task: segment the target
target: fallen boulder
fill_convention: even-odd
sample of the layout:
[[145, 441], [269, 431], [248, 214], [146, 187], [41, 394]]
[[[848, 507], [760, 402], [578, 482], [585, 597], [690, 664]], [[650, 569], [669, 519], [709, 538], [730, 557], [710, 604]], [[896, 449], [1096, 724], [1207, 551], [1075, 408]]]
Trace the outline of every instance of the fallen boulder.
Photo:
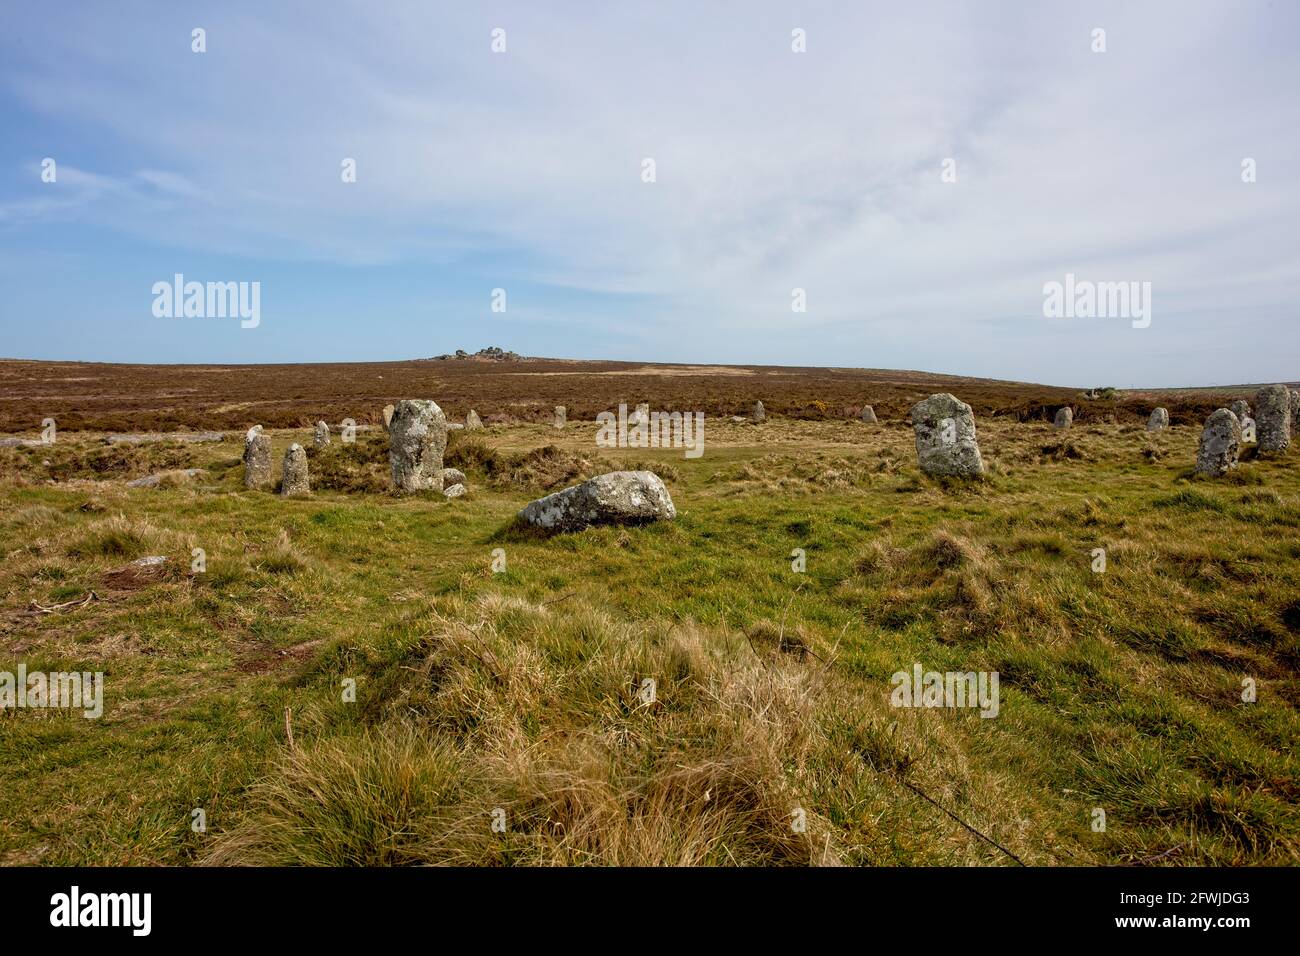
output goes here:
[[146, 444], [163, 442], [204, 443], [224, 442], [225, 434], [220, 432], [177, 433], [150, 433], [110, 434], [103, 440], [109, 444]]
[[159, 488], [165, 478], [170, 478], [178, 482], [191, 480], [205, 473], [203, 468], [190, 468], [169, 472], [152, 474], [126, 482], [126, 488]]
[[618, 471], [597, 476], [580, 484], [531, 502], [519, 513], [520, 520], [530, 526], [553, 532], [576, 531], [593, 525], [610, 524], [635, 524], [658, 520], [670, 520], [676, 517], [676, 509], [662, 480], [651, 471]]

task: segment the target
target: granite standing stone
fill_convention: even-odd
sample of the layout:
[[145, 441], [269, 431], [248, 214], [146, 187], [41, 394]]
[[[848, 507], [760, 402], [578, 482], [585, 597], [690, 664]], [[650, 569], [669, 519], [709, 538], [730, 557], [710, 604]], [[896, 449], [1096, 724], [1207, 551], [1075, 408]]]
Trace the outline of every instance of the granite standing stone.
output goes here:
[[1263, 387], [1255, 395], [1256, 417], [1256, 432], [1259, 451], [1281, 453], [1289, 447], [1291, 435], [1291, 400], [1289, 390], [1282, 384]]
[[271, 443], [269, 438], [262, 433], [262, 426], [256, 425], [247, 432], [243, 457], [244, 469], [244, 484], [246, 488], [253, 489], [264, 487], [272, 482], [271, 453]]
[[1196, 469], [1197, 473], [1214, 477], [1220, 477], [1237, 467], [1241, 444], [1242, 431], [1240, 419], [1230, 410], [1221, 408], [1212, 413], [1205, 423], [1198, 447]]
[[919, 465], [926, 474], [978, 478], [984, 474], [984, 467], [977, 441], [973, 412], [970, 406], [947, 393], [938, 393], [916, 404], [911, 410]]
[[283, 462], [281, 487], [280, 492], [283, 497], [301, 496], [309, 494], [310, 490], [307, 455], [304, 446], [294, 442], [286, 451]]
[[390, 463], [393, 486], [400, 491], [443, 491], [443, 456], [446, 450], [448, 430], [445, 416], [439, 406], [431, 400], [403, 400], [397, 403], [389, 426]]

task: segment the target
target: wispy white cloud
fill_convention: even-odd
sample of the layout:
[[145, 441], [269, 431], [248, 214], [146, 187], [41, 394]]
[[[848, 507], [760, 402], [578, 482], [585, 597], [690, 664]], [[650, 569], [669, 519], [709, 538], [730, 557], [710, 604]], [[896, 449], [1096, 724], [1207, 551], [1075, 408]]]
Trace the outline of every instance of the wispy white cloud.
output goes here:
[[[911, 366], [1050, 379], [1192, 381], [1232, 365], [1228, 378], [1275, 377], [1300, 362], [1293, 334], [1267, 356], [1226, 356], [1215, 346], [1226, 324], [1245, 322], [1256, 339], [1291, 325], [1300, 275], [1293, 223], [1300, 208], [1295, 90], [1295, 10], [1205, 3], [1192, 15], [1176, 3], [1073, 5], [834, 5], [793, 14], [784, 4], [558, 6], [512, 3], [483, 8], [410, 2], [375, 10], [364, 3], [225, 6], [146, 17], [85, 5], [76, 32], [23, 11], [0, 14], [0, 28], [24, 27], [22, 54], [9, 57], [3, 83], [24, 108], [114, 145], [94, 154], [109, 170], [75, 185], [78, 211], [131, 235], [157, 235], [156, 202], [168, 202], [178, 242], [253, 257], [349, 264], [467, 261], [499, 283], [533, 281], [581, 293], [624, 296], [636, 329], [611, 342], [683, 342], [673, 358], [870, 363], [882, 341]], [[1157, 321], [1145, 333], [1078, 329], [1068, 344], [1041, 316], [1041, 285], [1070, 271], [1099, 279], [1152, 281]], [[69, 208], [27, 195], [3, 201], [0, 219], [66, 214]], [[1259, 160], [1259, 183], [1241, 184], [1238, 165], [1246, 155]], [[189, 52], [191, 26], [207, 28], [208, 54]], [[508, 53], [490, 53], [489, 30], [507, 29]], [[807, 289], [809, 312], [790, 313], [791, 288]], [[789, 51], [793, 26], [807, 29], [808, 53]], [[1107, 53], [1089, 51], [1092, 27], [1107, 29]], [[340, 184], [340, 162], [357, 160], [358, 183]], [[642, 158], [656, 159], [658, 182], [639, 181]], [[957, 183], [940, 182], [940, 162], [956, 159]]]

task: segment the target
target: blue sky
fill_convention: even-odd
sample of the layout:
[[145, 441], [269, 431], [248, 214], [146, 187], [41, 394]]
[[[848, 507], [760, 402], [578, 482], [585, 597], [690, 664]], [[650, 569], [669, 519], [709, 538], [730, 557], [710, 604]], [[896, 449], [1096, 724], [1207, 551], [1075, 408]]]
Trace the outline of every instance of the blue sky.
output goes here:
[[[1300, 13], [1292, 3], [664, 3], [221, 3], [5, 4], [0, 17], [0, 356], [138, 362], [271, 362], [405, 359], [491, 345], [554, 357], [904, 368], [1075, 385], [1180, 385], [1293, 380], [1300, 376], [1300, 107]], [[1125, 319], [1044, 319], [1042, 286], [1069, 273], [1091, 280], [1152, 283], [1152, 325], [1137, 330]], [[227, 319], [154, 317], [151, 287], [179, 272], [191, 280], [261, 282], [261, 324], [253, 330]], [[791, 289], [806, 289], [807, 312], [791, 312]], [[506, 289], [507, 312], [490, 311], [492, 289]], [[343, 159], [357, 160], [357, 183], [341, 182]], [[792, 29], [806, 30], [807, 53], [791, 52]], [[205, 29], [207, 53], [192, 53], [191, 31]], [[41, 182], [43, 158], [57, 161], [57, 181]], [[492, 29], [505, 29], [506, 53], [491, 52]], [[1257, 182], [1240, 180], [1245, 157], [1256, 160]], [[642, 182], [643, 158], [655, 159], [657, 181]], [[956, 160], [956, 183], [940, 179], [944, 159]], [[1096, 27], [1106, 30], [1106, 53], [1091, 51]]]

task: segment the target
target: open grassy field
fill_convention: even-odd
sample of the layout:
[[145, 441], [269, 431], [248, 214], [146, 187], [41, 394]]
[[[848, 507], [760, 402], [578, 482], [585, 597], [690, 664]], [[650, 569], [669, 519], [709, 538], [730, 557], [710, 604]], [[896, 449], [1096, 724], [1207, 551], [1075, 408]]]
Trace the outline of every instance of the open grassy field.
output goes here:
[[[1248, 461], [1223, 482], [1191, 478], [1198, 426], [1147, 435], [1132, 408], [1112, 422], [1086, 416], [1066, 434], [1019, 414], [1069, 392], [1029, 386], [907, 382], [875, 403], [885, 421], [871, 426], [836, 415], [859, 380], [771, 393], [717, 374], [710, 412], [761, 396], [773, 417], [760, 426], [708, 418], [705, 453], [596, 448], [591, 416], [609, 397], [539, 373], [529, 399], [571, 407], [566, 431], [520, 419], [452, 436], [447, 461], [469, 475], [465, 498], [389, 494], [383, 429], [312, 455], [314, 495], [297, 501], [242, 488], [239, 435], [219, 444], [107, 448], [94, 428], [271, 426], [276, 468], [289, 441], [311, 442], [304, 424], [404, 396], [386, 382], [317, 406], [295, 394], [277, 404], [195, 414], [196, 403], [239, 399], [193, 382], [168, 408], [136, 413], [147, 397], [88, 384], [88, 400], [50, 384], [49, 400], [64, 429], [53, 447], [0, 449], [0, 669], [104, 671], [103, 718], [36, 709], [0, 713], [0, 862], [8, 864], [1015, 864], [1295, 864], [1300, 853], [1300, 454]], [[531, 498], [615, 467], [650, 467], [664, 478], [679, 511], [676, 521], [544, 538], [515, 530], [511, 518]], [[989, 479], [976, 485], [930, 480], [917, 470], [911, 430], [888, 411], [940, 386], [975, 404]], [[919, 663], [927, 670], [999, 672], [999, 712], [891, 707], [891, 675]], [[618, 400], [691, 409], [695, 377], [666, 377]], [[454, 395], [444, 408], [505, 413], [496, 367], [481, 394]], [[129, 490], [126, 479], [195, 466], [200, 478]], [[6, 428], [36, 430], [28, 418], [6, 390]], [[170, 558], [160, 569], [127, 569], [148, 554]], [[1176, 423], [1199, 415], [1197, 403], [1170, 407]], [[449, 363], [401, 363], [437, 378]], [[192, 549], [206, 552], [206, 571], [191, 572]], [[75, 366], [44, 366], [44, 376], [76, 375]], [[813, 418], [819, 386], [833, 409]], [[444, 400], [436, 386], [406, 395]]]

